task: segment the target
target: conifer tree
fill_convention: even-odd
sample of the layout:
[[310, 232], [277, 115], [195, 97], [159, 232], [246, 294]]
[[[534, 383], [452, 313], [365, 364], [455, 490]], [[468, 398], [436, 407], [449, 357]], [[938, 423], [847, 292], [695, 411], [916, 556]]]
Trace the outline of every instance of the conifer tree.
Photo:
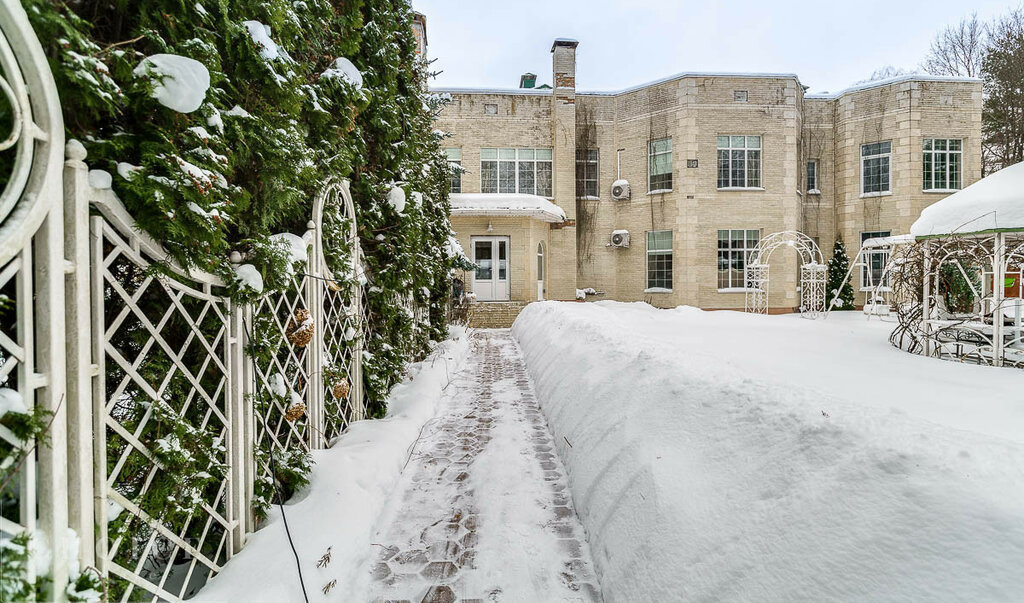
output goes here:
[[844, 242], [841, 238], [837, 238], [833, 248], [833, 253], [827, 264], [826, 307], [837, 310], [854, 310], [854, 294], [852, 286], [847, 276], [850, 264], [850, 259], [847, 253]]

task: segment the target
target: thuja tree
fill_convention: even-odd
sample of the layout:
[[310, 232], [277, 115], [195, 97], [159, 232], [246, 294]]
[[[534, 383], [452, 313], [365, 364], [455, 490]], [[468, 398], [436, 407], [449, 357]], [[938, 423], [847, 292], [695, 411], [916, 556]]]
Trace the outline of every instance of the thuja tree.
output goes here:
[[[179, 266], [216, 273], [229, 283], [226, 293], [241, 303], [293, 286], [295, 269], [286, 250], [271, 237], [277, 233], [302, 234], [311, 214], [313, 197], [328, 177], [351, 179], [364, 265], [357, 278], [364, 282], [369, 313], [364, 376], [371, 416], [382, 415], [387, 391], [400, 378], [405, 364], [425, 354], [431, 341], [445, 337], [452, 259], [443, 252], [450, 232], [447, 195], [448, 169], [432, 124], [442, 101], [426, 92], [427, 64], [416, 55], [408, 0], [198, 0], [23, 0], [57, 81], [69, 137], [80, 139], [88, 149], [90, 166], [112, 173], [112, 187], [143, 230], [162, 244]], [[197, 466], [196, 455], [180, 454], [175, 443], [213, 441], [218, 433], [199, 432], [201, 406], [182, 404], [186, 394], [169, 385], [164, 400], [143, 401], [120, 410], [131, 423], [153, 402], [159, 411], [139, 439], [166, 456], [169, 492], [188, 482], [187, 500], [199, 500], [222, 473], [214, 454]], [[141, 496], [135, 501], [153, 516], [172, 522], [191, 508]], [[155, 288], [138, 296], [137, 305], [150, 317], [167, 307], [166, 295]], [[339, 275], [354, 250], [342, 244], [326, 246], [327, 260]], [[140, 375], [157, 384], [168, 370], [167, 359], [153, 358], [140, 365]], [[119, 333], [124, 350], [143, 349], [144, 331]], [[327, 241], [343, 241], [344, 220], [328, 220], [323, 235]], [[230, 257], [237, 253], [259, 278], [239, 278]], [[198, 479], [175, 482], [175, 466]], [[305, 458], [282, 470], [309, 469]], [[414, 325], [412, 307], [422, 308], [420, 324]], [[189, 324], [170, 322], [168, 328], [189, 329]], [[143, 276], [134, 273], [125, 277], [137, 284]]]
[[850, 262], [845, 245], [841, 238], [837, 238], [833, 248], [832, 256], [827, 263], [826, 303], [826, 307], [838, 310], [854, 310], [854, 292], [848, 277]]

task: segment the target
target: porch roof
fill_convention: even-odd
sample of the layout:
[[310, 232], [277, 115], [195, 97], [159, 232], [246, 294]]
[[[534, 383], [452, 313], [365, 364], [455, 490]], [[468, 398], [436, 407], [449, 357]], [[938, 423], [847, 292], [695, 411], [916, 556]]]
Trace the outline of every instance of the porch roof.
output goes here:
[[454, 193], [450, 195], [452, 216], [519, 216], [528, 217], [551, 223], [560, 223], [566, 220], [565, 212], [558, 206], [542, 196], [526, 194], [473, 193]]
[[938, 237], [956, 234], [962, 235], [1006, 231], [1024, 231], [1024, 162], [1005, 168], [941, 200], [923, 210], [921, 215], [911, 228], [911, 234], [918, 238]]

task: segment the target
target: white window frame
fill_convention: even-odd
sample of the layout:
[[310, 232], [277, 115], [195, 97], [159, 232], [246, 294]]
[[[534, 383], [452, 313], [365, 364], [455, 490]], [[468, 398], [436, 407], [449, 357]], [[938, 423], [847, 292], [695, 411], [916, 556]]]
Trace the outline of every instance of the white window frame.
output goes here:
[[[533, 194], [553, 200], [553, 159], [552, 148], [502, 148], [486, 147], [481, 149], [481, 177], [480, 188], [482, 193], [507, 193], [511, 192]], [[522, 190], [520, 180], [520, 165], [533, 164], [534, 188], [532, 192]], [[550, 194], [541, 194], [537, 192], [539, 168], [540, 164], [547, 164], [551, 177], [549, 184], [551, 188]], [[485, 163], [496, 163], [496, 190], [484, 190], [484, 183]], [[513, 191], [501, 191], [502, 175], [507, 176], [507, 168], [503, 168], [502, 164], [512, 163], [512, 173]]]
[[[924, 138], [922, 142], [923, 153], [922, 158], [923, 177], [922, 188], [923, 192], [944, 193], [961, 190], [963, 181], [964, 164], [963, 139], [959, 138]], [[946, 164], [946, 187], [935, 187], [935, 158], [938, 154], [945, 156]], [[950, 159], [954, 156], [958, 157], [958, 181], [955, 186], [950, 186]], [[931, 171], [928, 180], [924, 180], [924, 171], [929, 164], [928, 158], [931, 157]], [[945, 142], [946, 150], [940, 150], [934, 149], [937, 141]], [[951, 142], [956, 142], [959, 148], [955, 150], [949, 150]], [[926, 186], [928, 182], [932, 182], [932, 186]]]
[[[674, 182], [673, 146], [671, 137], [666, 137], [648, 141], [648, 194], [657, 194], [670, 192], [673, 190]], [[668, 155], [668, 171], [656, 174], [651, 173], [656, 157]], [[668, 188], [652, 188], [652, 179], [655, 175], [660, 176], [668, 175], [669, 179], [669, 184]], [[655, 145], [666, 141], [668, 145], [666, 150], [655, 152]]]
[[[728, 228], [730, 229], [718, 229], [716, 241], [716, 284], [719, 293], [746, 292], [746, 278], [745, 269], [750, 257], [762, 237], [760, 229]], [[743, 266], [741, 271], [739, 284], [733, 281], [733, 274], [732, 262], [734, 253], [741, 255]], [[729, 274], [724, 288], [721, 281], [722, 275], [721, 261], [723, 253], [726, 254], [726, 262], [730, 267], [725, 271]], [[743, 247], [733, 247], [732, 242], [738, 240], [736, 233], [742, 235]], [[722, 240], [722, 233], [728, 233], [728, 246], [723, 248], [719, 245]], [[756, 238], [752, 239], [751, 234]]]
[[[584, 167], [584, 174], [581, 180], [577, 175], [576, 182], [578, 187], [582, 180], [583, 192], [587, 193], [587, 183], [593, 182], [594, 195], [586, 194], [582, 195], [577, 191], [577, 198], [595, 200], [600, 198], [600, 190], [599, 186], [600, 178], [600, 172], [599, 149], [594, 148], [592, 149], [576, 149], [576, 168], [578, 172], [582, 163]], [[593, 165], [593, 178], [587, 178], [587, 166]], [[581, 152], [586, 154], [581, 160], [580, 156]], [[589, 153], [594, 153], [593, 158], [589, 157]]]
[[[892, 140], [860, 144], [860, 183], [861, 197], [879, 196], [892, 195]], [[877, 191], [865, 191], [865, 178], [866, 162], [874, 159], [886, 159], [887, 168], [886, 189]], [[884, 145], [888, 144], [888, 152], [881, 152], [870, 155], [864, 155], [866, 147], [874, 145]]]
[[[807, 194], [820, 194], [819, 183], [820, 185], [820, 162], [816, 159], [812, 159], [807, 161], [806, 173], [807, 183]], [[814, 179], [814, 186], [811, 186], [811, 168], [813, 165]]]
[[[444, 149], [449, 166], [457, 166], [452, 169], [449, 181], [450, 193], [462, 193], [462, 148], [446, 148]], [[456, 181], [458, 190], [456, 190]]]
[[[645, 293], [671, 293], [673, 289], [674, 279], [674, 267], [673, 263], [674, 257], [674, 233], [671, 229], [667, 230], [646, 231], [645, 235], [646, 245], [645, 278]], [[664, 256], [668, 255], [668, 275], [669, 287], [652, 286], [651, 272], [652, 270], [651, 264], [652, 256]], [[651, 249], [651, 235], [668, 233], [669, 239], [669, 244], [668, 248]], [[660, 271], [665, 268], [659, 268]]]
[[[874, 257], [878, 256], [882, 258], [881, 267], [883, 273], [890, 254], [888, 248], [875, 248], [877, 249], [864, 250], [864, 263], [861, 267], [860, 274], [860, 284], [859, 291], [866, 292], [874, 291], [875, 286], [866, 284], [869, 280], [867, 277], [869, 272], [872, 268], [871, 263]], [[879, 238], [891, 236], [891, 231], [864, 231], [860, 233], [862, 246], [866, 240], [873, 238]], [[890, 291], [891, 289], [889, 282], [883, 282], [880, 291]], [[887, 277], [884, 281], [890, 281]]]
[[[761, 135], [745, 134], [718, 134], [716, 141], [716, 177], [717, 189], [725, 191], [732, 190], [765, 190], [763, 186], [763, 139]], [[732, 155], [734, 151], [741, 151], [743, 155], [743, 180], [742, 185], [733, 185], [732, 174]], [[726, 151], [727, 163], [727, 186], [722, 186], [720, 175], [722, 165], [721, 152]], [[750, 171], [751, 160], [749, 155], [753, 152], [757, 154], [757, 182], [751, 182]], [[738, 146], [739, 138], [743, 138], [742, 145]], [[756, 146], [751, 145], [752, 140], [756, 140]], [[724, 138], [726, 146], [722, 147]]]

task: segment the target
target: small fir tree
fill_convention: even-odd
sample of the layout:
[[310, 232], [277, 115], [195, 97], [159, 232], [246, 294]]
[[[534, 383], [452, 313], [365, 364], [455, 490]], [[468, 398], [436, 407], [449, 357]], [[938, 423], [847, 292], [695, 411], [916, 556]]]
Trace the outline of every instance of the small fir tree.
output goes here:
[[850, 264], [850, 260], [843, 240], [839, 237], [834, 244], [832, 256], [827, 264], [827, 273], [826, 296], [827, 307], [837, 310], [854, 310], [854, 292], [847, 276]]

